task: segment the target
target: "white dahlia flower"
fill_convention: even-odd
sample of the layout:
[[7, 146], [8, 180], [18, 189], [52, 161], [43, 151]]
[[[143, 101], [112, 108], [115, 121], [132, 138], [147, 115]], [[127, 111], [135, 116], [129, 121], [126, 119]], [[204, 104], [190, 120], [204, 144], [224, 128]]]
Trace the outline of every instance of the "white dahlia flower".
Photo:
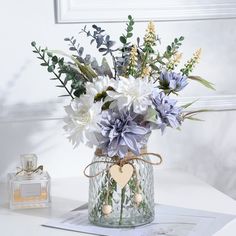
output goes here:
[[113, 101], [111, 105], [112, 106], [113, 106], [117, 105], [119, 109], [133, 105], [134, 112], [144, 114], [147, 110], [149, 105], [151, 105], [151, 101], [150, 97], [152, 93], [154, 88], [154, 84], [147, 79], [149, 78], [135, 78], [131, 76], [128, 78], [120, 77], [120, 79], [116, 81], [115, 82], [112, 87], [113, 87], [115, 91], [107, 91], [108, 96], [110, 97], [107, 99]]
[[91, 95], [94, 97], [98, 94], [100, 94], [106, 91], [108, 87], [112, 87], [114, 80], [106, 76], [106, 77], [99, 76], [98, 78], [93, 79], [93, 82], [87, 82], [86, 85], [86, 94]]
[[81, 95], [80, 97], [73, 100], [70, 105], [66, 106], [65, 109], [67, 116], [64, 120], [67, 123], [64, 127], [68, 134], [69, 139], [76, 148], [81, 142], [85, 142], [88, 146], [92, 147], [93, 145], [97, 145], [96, 139], [94, 135], [93, 136], [94, 131], [99, 131], [98, 123], [100, 118], [102, 103], [100, 102], [93, 103], [94, 100], [93, 97], [86, 95]]

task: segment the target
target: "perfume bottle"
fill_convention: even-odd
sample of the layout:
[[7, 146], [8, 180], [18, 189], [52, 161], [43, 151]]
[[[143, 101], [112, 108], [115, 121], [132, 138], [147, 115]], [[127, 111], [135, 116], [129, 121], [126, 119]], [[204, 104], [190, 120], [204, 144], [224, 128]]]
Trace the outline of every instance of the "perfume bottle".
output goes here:
[[43, 166], [37, 166], [37, 156], [34, 154], [26, 154], [21, 156], [21, 166], [20, 170], [16, 173], [12, 173], [8, 174], [9, 192], [9, 205], [10, 209], [40, 208], [49, 207], [51, 202], [50, 193], [50, 178], [49, 174], [45, 171], [43, 171]]

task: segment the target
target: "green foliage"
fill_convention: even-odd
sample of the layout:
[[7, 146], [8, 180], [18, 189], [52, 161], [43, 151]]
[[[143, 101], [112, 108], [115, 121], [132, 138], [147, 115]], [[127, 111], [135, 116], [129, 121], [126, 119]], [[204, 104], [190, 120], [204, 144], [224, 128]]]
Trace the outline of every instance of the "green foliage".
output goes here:
[[124, 35], [123, 33], [121, 37], [120, 35], [120, 41], [123, 45], [123, 48], [127, 46], [130, 43], [128, 42], [129, 38], [132, 38], [133, 34], [133, 32], [132, 34], [134, 24], [134, 20], [130, 14], [128, 17], [128, 22], [126, 23], [127, 29], [126, 27], [126, 32]]
[[184, 39], [184, 37], [182, 36], [178, 38], [175, 38], [173, 42], [169, 45], [167, 46], [166, 50], [163, 55], [164, 58], [169, 59], [174, 55], [176, 54], [179, 48], [182, 44], [182, 42]]
[[36, 42], [34, 41], [32, 41], [31, 44], [31, 46], [35, 47], [36, 46]]
[[195, 121], [204, 121], [204, 120], [194, 117], [194, 115], [192, 116], [188, 116], [184, 118], [187, 119]]
[[[40, 63], [47, 71], [53, 75], [51, 80], [56, 80], [60, 83], [57, 87], [65, 89], [67, 93], [71, 98], [78, 97], [86, 92], [85, 83], [93, 81], [93, 79], [99, 76], [108, 76], [116, 79], [120, 76], [127, 77], [131, 75], [135, 77], [147, 77], [151, 79], [155, 82], [159, 81], [158, 87], [168, 95], [171, 93], [178, 95], [177, 92], [173, 91], [169, 88], [169, 83], [165, 82], [160, 82], [160, 76], [161, 72], [166, 70], [169, 72], [174, 71], [179, 62], [181, 55], [178, 51], [184, 40], [183, 36], [174, 39], [166, 48], [164, 52], [159, 51], [159, 47], [157, 47], [157, 42], [160, 41], [156, 34], [154, 22], [150, 22], [147, 28], [146, 33], [143, 38], [143, 42], [138, 36], [137, 42], [132, 43], [131, 39], [133, 35], [134, 26], [135, 22], [131, 15], [129, 15], [125, 31], [120, 37], [121, 46], [114, 47], [115, 43], [108, 34], [106, 34], [104, 29], [96, 25], [92, 25], [92, 27], [89, 31], [86, 26], [82, 29], [82, 33], [85, 33], [87, 37], [91, 39], [90, 43], [96, 45], [97, 50], [103, 54], [103, 56], [110, 55], [114, 66], [110, 67], [105, 57], [102, 58], [102, 63], [98, 64], [97, 60], [89, 54], [84, 54], [84, 48], [80, 46], [77, 40], [74, 36], [63, 39], [69, 44], [69, 49], [73, 55], [68, 55], [64, 53], [60, 57], [58, 51], [53, 52], [45, 48], [37, 47], [36, 42], [31, 42], [31, 46], [35, 49], [33, 51], [41, 61]], [[200, 83], [206, 87], [214, 90], [214, 85], [210, 82], [198, 76], [191, 76], [192, 71], [199, 60], [200, 49], [193, 56], [184, 66], [180, 71], [183, 75], [187, 76], [189, 80], [194, 80]], [[94, 100], [99, 101], [104, 98], [105, 94], [99, 94]], [[103, 108], [110, 105], [108, 101]], [[69, 61], [64, 60], [68, 57]], [[115, 71], [112, 74], [112, 68]], [[132, 47], [135, 48], [132, 52]]]
[[[56, 80], [60, 82], [60, 84], [55, 86], [57, 87], [66, 89], [67, 94], [65, 95], [61, 95], [60, 97], [70, 96], [73, 100], [74, 96], [79, 97], [81, 94], [85, 93], [85, 88], [84, 84], [85, 80], [84, 75], [80, 73], [71, 66], [70, 64], [66, 63], [63, 57], [59, 57], [50, 52], [46, 49], [41, 49], [41, 47], [37, 47], [35, 42], [30, 43], [34, 48], [33, 52], [37, 54], [38, 54], [38, 59], [42, 60], [41, 66], [47, 67], [48, 72], [53, 74], [55, 76], [50, 80]], [[71, 85], [69, 90], [67, 87], [67, 84], [69, 81]], [[63, 80], [62, 75], [64, 75], [64, 79]]]
[[214, 84], [206, 80], [199, 76], [188, 76], [189, 79], [194, 80], [200, 83], [206, 87], [210, 89], [215, 90], [214, 85]]
[[197, 101], [198, 101], [198, 99], [194, 101], [181, 106], [181, 107], [185, 109], [189, 107]]
[[188, 112], [186, 112], [182, 117], [183, 120], [187, 119], [197, 121], [204, 121], [200, 119], [195, 117], [195, 115], [200, 114], [198, 113], [212, 112], [213, 110], [206, 109], [203, 109], [194, 111]]

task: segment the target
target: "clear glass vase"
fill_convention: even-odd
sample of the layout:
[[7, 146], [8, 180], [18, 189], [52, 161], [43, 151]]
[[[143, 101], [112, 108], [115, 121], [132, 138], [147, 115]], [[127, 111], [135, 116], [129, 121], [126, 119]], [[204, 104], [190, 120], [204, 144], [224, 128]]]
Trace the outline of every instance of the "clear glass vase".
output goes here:
[[[92, 165], [90, 167], [90, 176], [95, 176], [90, 178], [89, 187], [89, 218], [90, 222], [96, 225], [107, 227], [130, 227], [142, 225], [152, 222], [154, 218], [154, 188], [153, 167], [152, 165], [140, 160], [133, 160], [129, 161], [135, 170], [125, 187], [121, 188], [111, 176], [108, 170], [111, 166], [111, 157], [99, 156], [95, 154]], [[150, 161], [149, 155], [141, 155], [143, 160]]]

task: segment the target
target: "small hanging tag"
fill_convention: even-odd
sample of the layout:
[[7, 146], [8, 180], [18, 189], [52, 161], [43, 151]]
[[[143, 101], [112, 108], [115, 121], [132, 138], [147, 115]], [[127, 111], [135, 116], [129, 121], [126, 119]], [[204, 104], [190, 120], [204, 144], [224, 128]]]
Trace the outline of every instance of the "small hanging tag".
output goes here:
[[122, 167], [116, 164], [110, 167], [109, 172], [112, 178], [116, 181], [118, 185], [122, 188], [126, 185], [132, 176], [134, 170], [132, 165], [128, 164], [123, 165]]

